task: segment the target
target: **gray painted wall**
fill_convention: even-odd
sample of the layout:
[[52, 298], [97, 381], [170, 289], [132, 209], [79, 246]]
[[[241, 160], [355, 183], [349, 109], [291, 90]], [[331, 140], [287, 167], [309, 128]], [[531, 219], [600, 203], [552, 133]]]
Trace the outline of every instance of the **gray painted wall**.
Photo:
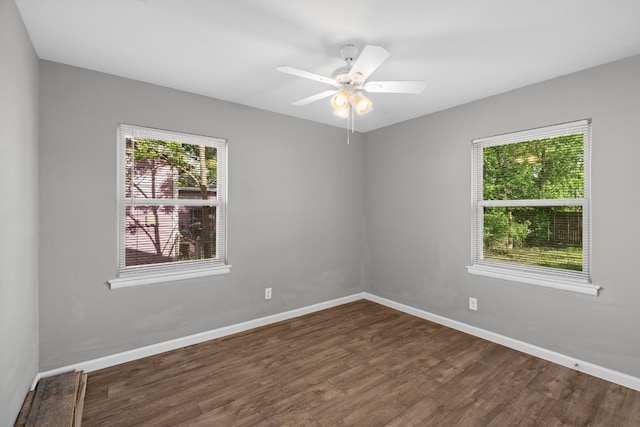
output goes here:
[[2, 162], [0, 169], [1, 196], [0, 221], [0, 357], [0, 426], [12, 426], [28, 391], [38, 371], [38, 132], [38, 60], [13, 0], [0, 0], [0, 158]]
[[[362, 134], [355, 134], [348, 146], [344, 129], [309, 122], [204, 97], [51, 62], [40, 61], [41, 196], [40, 370], [47, 370], [341, 297], [363, 291], [362, 266], [364, 220], [364, 151]], [[228, 257], [233, 269], [229, 275], [113, 290], [105, 282], [116, 275], [116, 127], [119, 122], [228, 138], [229, 150], [229, 190]], [[273, 287], [273, 300], [264, 301], [264, 287]]]
[[[637, 330], [640, 320], [640, 288], [637, 276], [640, 230], [635, 224], [639, 209], [637, 163], [640, 156], [640, 143], [636, 132], [640, 109], [640, 55], [382, 129], [365, 135], [366, 229], [367, 290], [371, 293], [437, 314], [635, 376], [640, 378], [640, 341]], [[598, 297], [469, 275], [465, 272], [471, 256], [471, 139], [584, 118], [593, 118], [593, 168], [592, 172], [593, 222], [593, 281], [604, 288]], [[478, 312], [468, 311], [469, 296], [478, 297]]]
[[[428, 311], [640, 377], [640, 344], [634, 329], [640, 318], [635, 305], [640, 296], [633, 269], [640, 230], [631, 225], [639, 206], [633, 173], [640, 150], [633, 131], [640, 105], [640, 57], [634, 57], [362, 135], [356, 134], [346, 146], [343, 130], [168, 89], [45, 61], [38, 62], [13, 1], [0, 0], [0, 28], [1, 158], [20, 158], [22, 162], [4, 162], [1, 174], [4, 183], [2, 197], [12, 209], [2, 209], [0, 261], [0, 376], [0, 425], [12, 425], [35, 373], [327, 300], [365, 290]], [[588, 117], [593, 118], [593, 277], [605, 290], [597, 297], [466, 275], [470, 256], [470, 141], [474, 138]], [[230, 275], [110, 291], [105, 283], [116, 272], [116, 152], [115, 129], [119, 121], [228, 138], [230, 158], [229, 259], [233, 267]], [[469, 295], [478, 298], [479, 312], [466, 309]], [[263, 301], [263, 287], [274, 287], [274, 300]], [[23, 164], [30, 164], [40, 175], [26, 173]], [[38, 310], [38, 268], [40, 272], [40, 306]]]

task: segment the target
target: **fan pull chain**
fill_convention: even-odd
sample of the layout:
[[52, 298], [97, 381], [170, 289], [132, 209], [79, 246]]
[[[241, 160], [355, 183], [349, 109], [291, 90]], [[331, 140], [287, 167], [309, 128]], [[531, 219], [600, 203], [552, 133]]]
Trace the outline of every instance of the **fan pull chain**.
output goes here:
[[351, 133], [354, 133], [355, 131], [355, 112], [353, 108], [353, 107], [350, 108], [351, 112]]
[[347, 142], [348, 146], [350, 142], [350, 134], [349, 130], [352, 112], [352, 110], [350, 106], [348, 106], [348, 113], [346, 125], [347, 137]]
[[349, 125], [347, 121], [347, 128], [346, 126], [347, 134], [347, 143], [349, 146], [350, 140], [349, 129]]

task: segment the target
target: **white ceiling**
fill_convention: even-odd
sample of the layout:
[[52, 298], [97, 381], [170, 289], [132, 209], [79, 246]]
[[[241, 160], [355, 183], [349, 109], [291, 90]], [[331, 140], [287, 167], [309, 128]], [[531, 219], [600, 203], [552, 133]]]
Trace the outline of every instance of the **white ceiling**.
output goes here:
[[344, 64], [338, 53], [340, 46], [349, 43], [362, 47], [367, 44], [381, 45], [391, 52], [389, 59], [371, 76], [370, 80], [425, 80], [428, 88], [420, 95], [370, 94], [375, 107], [371, 113], [355, 118], [356, 130], [364, 132], [551, 78], [640, 53], [640, 0], [244, 0], [16, 0], [31, 39], [40, 58], [148, 82], [288, 115], [342, 127], [346, 120], [334, 117], [327, 98], [300, 108], [290, 103], [332, 87], [278, 72], [275, 66], [288, 65], [326, 76]]

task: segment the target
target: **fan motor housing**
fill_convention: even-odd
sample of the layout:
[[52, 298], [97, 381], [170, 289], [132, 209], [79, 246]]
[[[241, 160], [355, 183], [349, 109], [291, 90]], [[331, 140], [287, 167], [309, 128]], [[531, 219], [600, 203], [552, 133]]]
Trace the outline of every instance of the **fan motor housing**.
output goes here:
[[350, 83], [350, 79], [349, 75], [350, 67], [346, 66], [345, 67], [341, 67], [335, 70], [332, 74], [332, 78], [341, 84], [345, 84]]
[[361, 73], [356, 73], [350, 74], [352, 63], [358, 56], [359, 50], [355, 45], [351, 44], [341, 46], [340, 53], [341, 57], [346, 61], [347, 65], [336, 69], [332, 74], [332, 78], [342, 85], [349, 84], [355, 86], [362, 86], [364, 83], [364, 79]]
[[342, 58], [349, 63], [354, 60], [358, 55], [359, 50], [358, 49], [355, 45], [351, 44], [347, 44], [342, 46], [339, 52]]
[[335, 70], [332, 74], [332, 78], [342, 85], [349, 84], [356, 86], [362, 86], [364, 83], [364, 79], [361, 73], [357, 72], [350, 75], [351, 67], [347, 66], [345, 67], [341, 67]]

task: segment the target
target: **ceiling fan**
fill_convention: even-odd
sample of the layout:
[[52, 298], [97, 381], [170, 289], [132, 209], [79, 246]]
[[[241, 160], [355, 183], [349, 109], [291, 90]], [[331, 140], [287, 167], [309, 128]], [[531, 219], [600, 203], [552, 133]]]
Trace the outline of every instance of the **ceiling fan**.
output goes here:
[[389, 57], [390, 53], [384, 47], [373, 45], [366, 45], [358, 57], [358, 47], [348, 44], [341, 47], [340, 52], [341, 57], [346, 61], [346, 65], [335, 70], [330, 77], [323, 76], [285, 65], [276, 67], [278, 71], [300, 77], [332, 85], [334, 88], [293, 102], [293, 105], [302, 106], [332, 96], [331, 103], [334, 115], [348, 119], [351, 109], [359, 115], [372, 111], [372, 102], [361, 92], [379, 93], [420, 94], [426, 87], [426, 83], [422, 81], [367, 81], [368, 77]]

